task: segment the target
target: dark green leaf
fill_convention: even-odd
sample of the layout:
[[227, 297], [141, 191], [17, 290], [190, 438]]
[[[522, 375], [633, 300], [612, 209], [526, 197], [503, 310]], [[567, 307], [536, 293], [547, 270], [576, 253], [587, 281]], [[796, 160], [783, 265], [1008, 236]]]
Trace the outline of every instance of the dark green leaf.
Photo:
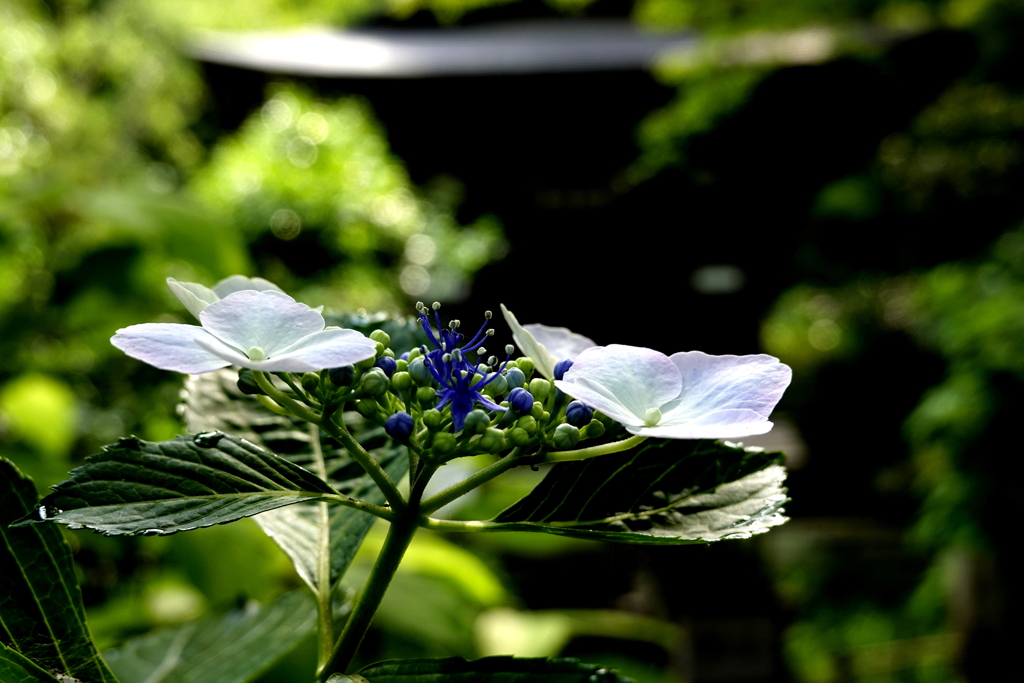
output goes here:
[[[188, 377], [185, 384], [184, 399], [180, 409], [189, 431], [222, 430], [282, 453], [290, 460], [309, 469], [313, 467], [315, 449], [321, 449], [327, 468], [330, 483], [341, 493], [374, 504], [384, 504], [384, 496], [361, 467], [347, 452], [321, 431], [269, 411], [255, 399], [242, 393], [236, 386], [237, 371], [227, 370]], [[318, 592], [320, 562], [321, 504], [303, 503], [257, 515], [255, 519], [265, 531], [291, 558], [299, 574], [314, 592]], [[335, 586], [347, 568], [364, 537], [376, 518], [366, 513], [339, 505], [330, 505], [329, 510], [330, 542], [330, 582]], [[398, 481], [407, 472], [408, 460], [404, 448], [395, 446], [378, 427], [365, 422], [355, 413], [346, 415], [346, 422], [362, 445], [372, 452], [392, 479]]]
[[628, 679], [598, 665], [585, 664], [573, 659], [524, 659], [508, 657], [490, 657], [471, 661], [460, 658], [390, 660], [365, 667], [355, 676], [338, 675], [331, 678], [327, 683], [362, 683], [361, 678], [371, 683], [460, 683], [632, 683], [632, 679]]
[[[0, 644], [0, 680], [4, 683], [59, 683], [58, 679], [16, 651]], [[67, 678], [64, 683], [68, 683]]]
[[[95, 649], [85, 622], [85, 614], [69, 548], [59, 528], [49, 525], [37, 525], [26, 528], [10, 528], [9, 524], [38, 508], [38, 500], [33, 482], [22, 475], [9, 460], [0, 458], [0, 594], [0, 643], [44, 669], [76, 678], [86, 683], [111, 683], [116, 680]], [[29, 671], [14, 655], [8, 655], [0, 667], [0, 681], [7, 682], [2, 666], [14, 671], [16, 666]], [[11, 680], [19, 680], [11, 674]]]
[[228, 522], [291, 504], [338, 494], [325, 483], [304, 469], [249, 442], [216, 431], [191, 437], [183, 436], [164, 442], [146, 442], [133, 437], [121, 440], [70, 473], [70, 479], [54, 487], [54, 492], [44, 498], [32, 521], [53, 520], [75, 529], [88, 528], [110, 535], [131, 534], [166, 534]]
[[313, 632], [316, 621], [316, 610], [312, 600], [306, 593], [290, 593], [266, 607], [242, 610], [219, 617], [210, 617], [171, 628], [167, 628], [130, 640], [123, 647], [105, 653], [110, 665], [123, 683], [244, 683], [252, 680], [290, 651], [304, 638]]
[[532, 531], [626, 543], [653, 544], [686, 544], [749, 537], [786, 521], [782, 507], [787, 501], [781, 454], [707, 441], [659, 441], [633, 452], [596, 457], [586, 460], [556, 464], [541, 483], [529, 494], [494, 519], [498, 529]]

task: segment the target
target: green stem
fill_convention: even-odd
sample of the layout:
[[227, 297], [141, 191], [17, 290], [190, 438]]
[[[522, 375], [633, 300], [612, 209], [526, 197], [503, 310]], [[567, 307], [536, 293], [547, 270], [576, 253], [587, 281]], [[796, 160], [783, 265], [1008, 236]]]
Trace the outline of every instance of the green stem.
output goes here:
[[531, 458], [533, 456], [519, 455], [516, 448], [510, 454], [467, 478], [426, 500], [421, 504], [420, 509], [423, 514], [428, 515], [488, 481]]
[[409, 507], [402, 516], [392, 522], [382, 549], [372, 569], [368, 580], [356, 602], [341, 635], [335, 650], [319, 673], [320, 680], [325, 681], [334, 673], [344, 672], [351, 663], [368, 629], [385, 593], [418, 526], [419, 512]]
[[333, 438], [340, 442], [363, 468], [381, 490], [393, 510], [403, 510], [406, 504], [397, 487], [387, 474], [373, 458], [358, 442], [345, 427], [330, 419], [319, 421], [319, 426], [323, 429]]
[[542, 462], [559, 462], [581, 460], [628, 450], [645, 441], [648, 437], [639, 434], [623, 440], [576, 450], [564, 451], [549, 451]]
[[345, 496], [340, 495], [326, 495], [319, 499], [324, 502], [343, 505], [355, 509], [366, 512], [379, 518], [389, 521], [394, 520], [394, 513], [391, 509], [369, 503]]
[[271, 398], [294, 415], [308, 422], [319, 424], [320, 416], [309, 410], [304, 406], [279, 390], [265, 372], [253, 370], [253, 375], [259, 387]]

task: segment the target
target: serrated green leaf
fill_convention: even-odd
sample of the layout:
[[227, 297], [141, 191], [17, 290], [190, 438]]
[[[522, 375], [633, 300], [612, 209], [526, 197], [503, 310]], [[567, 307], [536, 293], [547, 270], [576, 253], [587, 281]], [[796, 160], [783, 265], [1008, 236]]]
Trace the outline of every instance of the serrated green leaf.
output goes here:
[[[0, 578], [0, 643], [43, 669], [73, 677], [85, 683], [114, 683], [116, 679], [96, 651], [86, 624], [83, 604], [68, 545], [57, 527], [46, 525], [12, 529], [9, 525], [38, 507], [38, 499], [33, 482], [22, 475], [10, 461], [0, 457]], [[13, 655], [7, 655], [2, 666], [13, 672], [18, 667], [31, 674], [30, 668]], [[8, 679], [0, 667], [0, 681], [7, 683]], [[18, 680], [13, 673], [10, 680]]]
[[[283, 453], [287, 459], [312, 469], [315, 449], [321, 449], [330, 482], [340, 493], [374, 504], [384, 504], [384, 496], [358, 463], [342, 448], [321, 431], [269, 411], [253, 398], [239, 391], [236, 384], [237, 371], [227, 370], [191, 376], [186, 381], [180, 410], [189, 431], [222, 430]], [[321, 510], [317, 503], [302, 503], [257, 515], [255, 520], [292, 560], [300, 576], [315, 593], [320, 592]], [[333, 504], [329, 510], [330, 540], [330, 582], [333, 589], [345, 572], [364, 537], [376, 518], [364, 512]], [[402, 478], [408, 469], [408, 458], [404, 448], [395, 446], [379, 427], [363, 422], [357, 414], [345, 415], [357, 440], [374, 455], [391, 478], [396, 481]]]
[[621, 676], [615, 672], [597, 665], [582, 663], [572, 658], [552, 659], [534, 659], [505, 657], [501, 656], [468, 661], [463, 658], [390, 660], [365, 667], [354, 676], [333, 676], [327, 683], [347, 683], [346, 678], [359, 683], [361, 677], [370, 683], [476, 683], [632, 683], [632, 679]]
[[491, 528], [539, 532], [624, 543], [649, 544], [689, 544], [748, 537], [785, 522], [783, 506], [787, 501], [781, 455], [709, 441], [659, 441], [633, 452], [603, 456], [581, 461], [558, 463], [532, 492], [496, 517]]
[[70, 478], [54, 487], [54, 492], [44, 498], [32, 521], [49, 520], [65, 524], [74, 529], [87, 528], [109, 535], [134, 534], [167, 534], [228, 522], [291, 504], [338, 495], [326, 483], [300, 467], [247, 441], [221, 433], [205, 433], [194, 437], [180, 436], [166, 442], [147, 442], [131, 437], [107, 447], [70, 473]]
[[[61, 683], [52, 674], [46, 671], [16, 651], [0, 644], [0, 680], [4, 683]], [[70, 683], [67, 678], [63, 683]]]
[[245, 683], [254, 679], [295, 647], [303, 639], [313, 632], [316, 622], [316, 609], [313, 601], [306, 593], [289, 593], [266, 607], [241, 610], [223, 616], [206, 618], [171, 628], [162, 629], [131, 640], [121, 647], [106, 653], [106, 658], [123, 683]]

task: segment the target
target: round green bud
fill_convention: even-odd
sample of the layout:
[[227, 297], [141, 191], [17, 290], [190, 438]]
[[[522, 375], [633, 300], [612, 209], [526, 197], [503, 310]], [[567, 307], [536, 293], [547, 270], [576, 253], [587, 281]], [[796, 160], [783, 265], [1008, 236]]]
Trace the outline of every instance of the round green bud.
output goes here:
[[243, 393], [249, 395], [260, 395], [265, 393], [259, 386], [255, 379], [251, 370], [247, 369], [241, 369], [238, 374], [237, 387]]
[[422, 421], [424, 425], [431, 430], [435, 430], [439, 428], [442, 420], [442, 414], [437, 409], [431, 409], [423, 412]]
[[484, 387], [483, 392], [487, 395], [493, 397], [506, 394], [508, 389], [508, 383], [505, 377], [499, 374]]
[[396, 362], [396, 371], [403, 371], [407, 370], [409, 362], [403, 359], [398, 359]]
[[464, 421], [464, 428], [468, 433], [475, 434], [482, 434], [489, 427], [490, 419], [488, 415], [482, 410], [478, 409], [474, 409], [467, 414]]
[[308, 392], [313, 393], [318, 390], [320, 382], [320, 374], [312, 372], [307, 372], [302, 375], [301, 380], [301, 387]]
[[605, 427], [603, 423], [596, 419], [594, 419], [582, 429], [581, 435], [583, 439], [597, 438], [601, 436], [605, 433]]
[[418, 388], [416, 392], [416, 400], [423, 404], [428, 404], [434, 402], [436, 399], [436, 392], [432, 387], [426, 386]]
[[380, 342], [375, 342], [376, 357], [382, 356], [387, 347]]
[[479, 443], [480, 447], [489, 453], [494, 454], [499, 452], [505, 448], [505, 436], [503, 432], [494, 428], [487, 428], [483, 434]]
[[506, 437], [509, 442], [518, 447], [527, 446], [531, 441], [531, 436], [523, 428], [515, 427], [507, 432]]
[[409, 363], [411, 363], [418, 358], [422, 358], [423, 354], [422, 350], [417, 346], [408, 352], [408, 359]]
[[516, 427], [525, 430], [529, 435], [535, 433], [538, 427], [538, 423], [536, 419], [530, 415], [524, 415], [517, 420]]
[[433, 443], [431, 448], [434, 453], [442, 456], [449, 454], [455, 450], [456, 442], [454, 435], [449, 432], [438, 432], [434, 437]]
[[391, 388], [396, 391], [404, 391], [408, 389], [412, 386], [412, 379], [408, 372], [399, 371], [394, 373], [391, 379]]
[[600, 421], [603, 425], [607, 434], [614, 434], [621, 430], [622, 428], [621, 424], [609, 416], [608, 416], [600, 411], [594, 411], [594, 419]]
[[395, 355], [393, 350], [389, 348], [385, 348], [383, 352], [382, 351], [382, 356], [390, 357], [391, 358], [395, 358]]
[[385, 347], [389, 347], [391, 339], [389, 335], [382, 330], [378, 329], [373, 331], [368, 335], [371, 340], [381, 343]]
[[375, 356], [358, 362], [353, 365], [357, 371], [364, 370], [368, 369], [373, 367], [376, 360]]
[[543, 405], [538, 401], [535, 401], [530, 411], [530, 415], [533, 416], [535, 420], [541, 421], [545, 412], [543, 409]]
[[421, 358], [410, 363], [408, 371], [418, 386], [429, 386], [433, 381], [433, 377], [429, 369]]
[[378, 409], [378, 404], [373, 399], [362, 399], [356, 402], [356, 409], [359, 414], [366, 418], [371, 418], [377, 415]]
[[379, 397], [386, 393], [390, 387], [390, 380], [381, 368], [372, 368], [363, 375], [360, 386], [363, 392], [371, 396]]
[[517, 359], [516, 363], [518, 367], [524, 374], [527, 379], [531, 376], [535, 368], [534, 362], [528, 357], [523, 357]]
[[577, 445], [581, 438], [580, 431], [577, 427], [566, 423], [558, 425], [553, 436], [553, 442], [556, 449], [565, 450], [573, 448]]
[[548, 380], [538, 377], [530, 381], [529, 386], [529, 390], [535, 399], [542, 402], [546, 400], [550, 393], [551, 389], [551, 384]]

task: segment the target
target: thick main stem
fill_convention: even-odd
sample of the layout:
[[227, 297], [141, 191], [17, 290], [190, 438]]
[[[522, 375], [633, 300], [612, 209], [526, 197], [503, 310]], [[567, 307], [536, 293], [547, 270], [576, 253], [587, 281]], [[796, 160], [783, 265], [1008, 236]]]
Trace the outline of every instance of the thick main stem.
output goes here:
[[[331, 532], [329, 503], [323, 502], [318, 504], [319, 528], [319, 561], [317, 569], [317, 601], [319, 628], [319, 643], [318, 666], [324, 666], [330, 657], [334, 641], [332, 605], [332, 586], [330, 570], [331, 556]], [[313, 463], [316, 474], [327, 483], [327, 471], [319, 436], [319, 426], [310, 423], [309, 429], [313, 451]]]
[[409, 507], [392, 522], [382, 549], [372, 569], [368, 580], [357, 600], [341, 635], [336, 649], [320, 672], [320, 680], [325, 681], [334, 673], [343, 673], [350, 664], [358, 649], [409, 544], [418, 526], [418, 511]]

